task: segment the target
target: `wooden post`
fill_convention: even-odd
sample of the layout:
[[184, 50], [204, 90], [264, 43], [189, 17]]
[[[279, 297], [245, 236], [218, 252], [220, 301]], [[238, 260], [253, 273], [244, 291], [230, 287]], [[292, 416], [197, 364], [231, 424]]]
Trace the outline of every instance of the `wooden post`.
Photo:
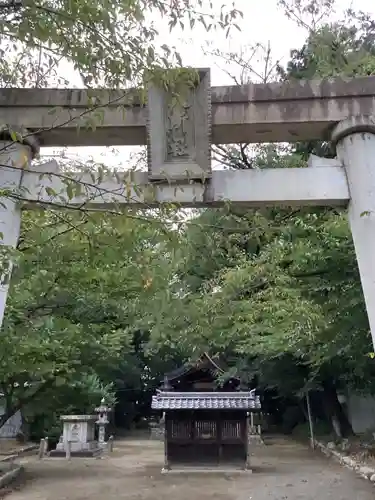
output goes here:
[[310, 442], [312, 449], [315, 449], [315, 444], [314, 433], [312, 415], [311, 410], [310, 399], [309, 390], [306, 390], [306, 399], [308, 415], [310, 431]]
[[70, 441], [66, 441], [65, 444], [66, 455], [66, 459], [69, 460], [71, 459], [71, 443]]
[[108, 439], [107, 446], [108, 453], [112, 453], [113, 451], [114, 442], [114, 438], [112, 434]]
[[38, 454], [38, 459], [40, 460], [44, 457], [45, 449], [45, 439], [42, 438], [40, 441], [40, 444]]
[[[245, 464], [244, 469], [249, 471], [250, 467], [249, 448], [249, 417], [247, 413], [245, 423]], [[253, 416], [253, 412], [249, 415]]]
[[45, 437], [44, 455], [47, 455], [49, 451], [49, 438], [47, 437]]
[[164, 419], [164, 469], [169, 471], [170, 467], [168, 456], [168, 424], [167, 426], [168, 419], [167, 414], [165, 414]]

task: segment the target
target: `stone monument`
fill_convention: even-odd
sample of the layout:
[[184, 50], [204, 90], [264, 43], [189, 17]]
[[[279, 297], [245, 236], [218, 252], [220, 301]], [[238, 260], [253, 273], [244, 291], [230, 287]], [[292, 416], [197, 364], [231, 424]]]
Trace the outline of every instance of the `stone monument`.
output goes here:
[[84, 457], [90, 457], [95, 456], [101, 452], [101, 451], [95, 438], [95, 423], [97, 419], [96, 415], [64, 415], [60, 417], [63, 423], [63, 433], [57, 446], [56, 449], [50, 452], [50, 456], [65, 456], [67, 451], [68, 444], [69, 442], [71, 456]]

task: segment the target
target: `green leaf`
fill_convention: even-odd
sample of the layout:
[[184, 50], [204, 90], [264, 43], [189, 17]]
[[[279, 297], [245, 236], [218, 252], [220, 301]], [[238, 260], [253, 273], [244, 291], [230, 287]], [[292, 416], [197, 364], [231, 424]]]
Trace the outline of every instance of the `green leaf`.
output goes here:
[[69, 182], [66, 187], [66, 192], [69, 200], [72, 200], [74, 196], [73, 183], [71, 182]]
[[52, 187], [48, 186], [47, 187], [46, 185], [45, 190], [47, 194], [47, 195], [52, 197], [56, 196], [56, 192], [55, 191]]

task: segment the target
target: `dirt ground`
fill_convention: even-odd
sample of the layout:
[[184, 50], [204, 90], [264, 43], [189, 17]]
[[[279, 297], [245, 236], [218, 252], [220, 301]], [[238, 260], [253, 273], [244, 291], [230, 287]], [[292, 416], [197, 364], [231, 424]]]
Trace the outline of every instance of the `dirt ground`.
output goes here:
[[123, 440], [115, 443], [115, 450], [111, 456], [100, 459], [87, 459], [73, 458], [70, 462], [60, 458], [48, 458], [38, 462], [35, 457], [26, 457], [22, 461], [26, 469], [26, 484], [18, 491], [14, 491], [7, 496], [7, 500], [114, 500], [122, 499], [135, 500], [280, 500], [318, 500], [374, 500], [375, 488], [370, 482], [358, 477], [352, 472], [324, 457], [318, 452], [313, 452], [294, 442], [283, 439], [275, 439], [268, 445], [254, 448], [253, 466], [255, 472], [247, 474], [217, 474], [213, 473], [161, 474], [163, 457], [162, 444], [156, 441], [144, 440]]

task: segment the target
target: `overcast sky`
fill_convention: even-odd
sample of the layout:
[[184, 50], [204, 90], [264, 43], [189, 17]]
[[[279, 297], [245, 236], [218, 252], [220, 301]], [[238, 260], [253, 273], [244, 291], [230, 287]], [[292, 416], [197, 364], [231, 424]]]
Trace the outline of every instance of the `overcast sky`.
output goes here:
[[[239, 74], [239, 68], [235, 66], [228, 67], [220, 60], [207, 53], [201, 48], [209, 45], [212, 50], [217, 49], [224, 52], [232, 51], [237, 53], [250, 45], [261, 43], [271, 47], [273, 61], [287, 62], [291, 49], [300, 47], [306, 37], [306, 31], [287, 18], [282, 9], [277, 6], [277, 0], [235, 0], [235, 5], [237, 9], [243, 12], [244, 16], [240, 23], [241, 31], [233, 30], [230, 39], [225, 38], [224, 32], [218, 32], [206, 33], [202, 27], [196, 27], [193, 32], [176, 30], [169, 34], [162, 20], [158, 22], [161, 43], [176, 46], [185, 65], [196, 67], [210, 67], [212, 85], [219, 85], [234, 84], [227, 72]], [[118, 148], [120, 155], [111, 153], [105, 148], [94, 148], [70, 148], [69, 152], [73, 155], [77, 154], [81, 157], [93, 156], [96, 161], [103, 161], [104, 155], [106, 163], [113, 165], [128, 161], [129, 148]], [[343, 11], [350, 7], [370, 13], [375, 16], [375, 0], [336, 0], [341, 9], [331, 16], [331, 20], [342, 17]], [[71, 86], [81, 87], [81, 81], [69, 65], [63, 66], [64, 74], [70, 73]], [[262, 71], [264, 63], [259, 52], [259, 60], [255, 57], [252, 61], [258, 71]], [[41, 154], [51, 154], [52, 150], [46, 147]], [[219, 6], [223, 3], [230, 3], [225, 0], [219, 2], [214, 0]]]

